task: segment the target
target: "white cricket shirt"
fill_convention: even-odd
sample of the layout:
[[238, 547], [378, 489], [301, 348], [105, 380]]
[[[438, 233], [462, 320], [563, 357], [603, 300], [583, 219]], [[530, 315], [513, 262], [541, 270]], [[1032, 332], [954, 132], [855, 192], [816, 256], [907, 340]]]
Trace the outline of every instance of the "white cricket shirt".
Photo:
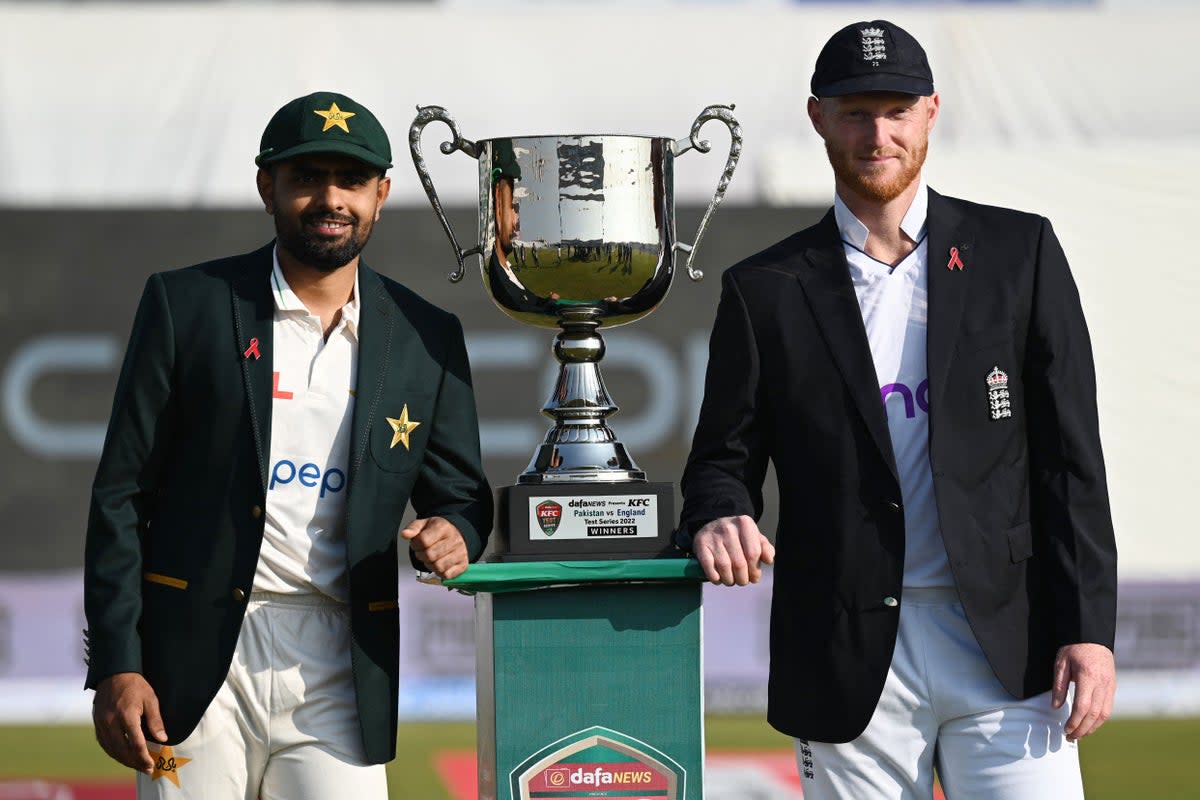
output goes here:
[[929, 457], [929, 389], [927, 365], [928, 277], [927, 213], [929, 192], [923, 180], [900, 227], [918, 246], [894, 268], [865, 254], [869, 229], [852, 214], [840, 197], [835, 197], [834, 210], [868, 339], [886, 413], [901, 486], [906, 536], [903, 586], [908, 587], [948, 587], [954, 585], [940, 529]]
[[253, 586], [254, 590], [296, 594], [319, 592], [346, 603], [348, 599], [347, 565], [344, 538], [349, 455], [358, 355], [359, 288], [356, 274], [353, 297], [341, 310], [341, 319], [325, 340], [320, 317], [311, 314], [285, 281], [276, 254], [270, 280], [275, 306], [273, 325], [273, 389], [269, 475], [263, 540]]

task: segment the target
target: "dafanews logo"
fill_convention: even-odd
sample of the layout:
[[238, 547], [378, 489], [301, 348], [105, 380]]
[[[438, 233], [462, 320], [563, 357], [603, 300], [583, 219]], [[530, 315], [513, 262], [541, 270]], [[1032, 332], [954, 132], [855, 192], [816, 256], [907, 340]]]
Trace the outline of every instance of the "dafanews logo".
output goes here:
[[529, 757], [510, 774], [513, 800], [539, 800], [544, 797], [559, 800], [594, 800], [600, 798], [619, 798], [643, 800], [680, 800], [685, 797], [686, 772], [679, 763], [649, 744], [612, 730], [598, 726], [583, 730], [552, 743]]
[[562, 520], [563, 508], [561, 504], [551, 500], [547, 500], [537, 505], [535, 509], [535, 514], [542, 530], [548, 536], [552, 536], [557, 530]]
[[574, 767], [553, 767], [544, 771], [531, 782], [531, 789], [537, 791], [585, 787], [618, 787], [657, 790], [661, 795], [666, 788], [666, 777], [651, 770], [638, 767], [631, 768], [629, 763], [606, 763], [598, 764], [586, 763]]

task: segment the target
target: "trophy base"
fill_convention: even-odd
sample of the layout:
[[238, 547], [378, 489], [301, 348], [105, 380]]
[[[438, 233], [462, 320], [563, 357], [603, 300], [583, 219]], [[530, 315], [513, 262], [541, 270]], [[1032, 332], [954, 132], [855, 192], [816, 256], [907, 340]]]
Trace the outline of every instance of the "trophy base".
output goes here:
[[[526, 471], [517, 477], [518, 484], [604, 483], [646, 483], [646, 475], [631, 458], [623, 445], [606, 425], [598, 426], [570, 426], [561, 431], [557, 428], [551, 430], [547, 440], [537, 448]], [[593, 441], [576, 441], [564, 440], [568, 435], [579, 439], [592, 438]]]
[[674, 493], [672, 484], [651, 482], [617, 483], [584, 483], [523, 484], [500, 488], [499, 493], [499, 523], [494, 551], [485, 560], [496, 562], [660, 558], [680, 555], [673, 542], [674, 524]]

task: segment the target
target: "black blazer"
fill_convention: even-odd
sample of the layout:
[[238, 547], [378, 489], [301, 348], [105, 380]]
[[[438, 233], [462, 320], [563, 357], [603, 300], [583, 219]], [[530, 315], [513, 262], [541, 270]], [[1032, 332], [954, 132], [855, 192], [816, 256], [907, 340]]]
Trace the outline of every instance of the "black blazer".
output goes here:
[[[116, 672], [142, 672], [158, 695], [167, 732], [176, 743], [190, 734], [226, 677], [253, 581], [264, 525], [272, 403], [273, 304], [269, 284], [272, 244], [255, 252], [150, 277], [137, 312], [92, 493], [85, 557], [85, 608], [88, 620], [88, 688]], [[481, 467], [477, 419], [462, 331], [457, 319], [363, 265], [359, 269], [360, 308], [358, 373], [347, 492], [346, 531], [354, 680], [367, 760], [379, 764], [394, 757], [398, 698], [398, 529], [409, 501], [420, 516], [440, 515], [459, 527], [473, 560], [482, 553], [492, 522], [492, 496]], [[384, 418], [400, 416], [404, 404], [419, 425], [410, 436], [410, 449], [389, 446], [394, 433]], [[253, 338], [259, 340], [260, 359], [244, 355]]]
[[[821, 221], [728, 269], [711, 340], [704, 401], [682, 484], [681, 547], [702, 523], [728, 515], [761, 515], [764, 472], [769, 458], [777, 472], [780, 502], [771, 622], [770, 723], [785, 734], [818, 741], [849, 742], [864, 730], [880, 697], [895, 643], [899, 608], [884, 598], [902, 598], [905, 535], [901, 493], [880, 388], [832, 210]], [[1113, 646], [1116, 596], [1116, 553], [1098, 430], [1092, 353], [1077, 291], [1060, 245], [1046, 219], [930, 193], [928, 213], [929, 295], [928, 350], [930, 458], [941, 529], [958, 593], [974, 633], [1004, 688], [1021, 699], [1050, 689], [1055, 649], [1067, 643], [1092, 642]], [[1008, 374], [1013, 416], [992, 420], [985, 379], [996, 365]], [[951, 248], [958, 248], [964, 269], [947, 269]]]

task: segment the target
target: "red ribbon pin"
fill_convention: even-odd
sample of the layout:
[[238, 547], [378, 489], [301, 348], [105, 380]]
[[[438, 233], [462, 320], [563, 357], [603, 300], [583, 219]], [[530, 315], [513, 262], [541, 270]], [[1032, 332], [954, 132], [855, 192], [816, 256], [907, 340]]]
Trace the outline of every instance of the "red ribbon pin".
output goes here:
[[252, 355], [257, 361], [261, 356], [259, 345], [259, 338], [252, 338], [248, 347], [244, 353], [244, 358], [249, 359]]
[[947, 268], [951, 270], [956, 268], [960, 271], [964, 269], [964, 264], [960, 257], [959, 251], [958, 247], [951, 247], [950, 252], [950, 258], [947, 264]]

